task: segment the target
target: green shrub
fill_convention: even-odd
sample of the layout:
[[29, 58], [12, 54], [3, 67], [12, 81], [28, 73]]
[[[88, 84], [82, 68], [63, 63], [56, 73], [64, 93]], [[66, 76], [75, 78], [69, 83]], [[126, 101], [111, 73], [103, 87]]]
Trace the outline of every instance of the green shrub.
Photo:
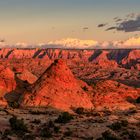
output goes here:
[[60, 115], [59, 116], [55, 121], [57, 123], [66, 123], [70, 122], [73, 118], [73, 116], [67, 112], [64, 112]]

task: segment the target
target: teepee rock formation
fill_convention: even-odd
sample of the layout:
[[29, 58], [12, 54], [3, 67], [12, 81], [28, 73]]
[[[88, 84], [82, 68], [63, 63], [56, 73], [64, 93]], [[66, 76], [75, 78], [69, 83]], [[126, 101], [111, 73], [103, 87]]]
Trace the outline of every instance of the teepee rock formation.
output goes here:
[[[22, 106], [51, 106], [60, 109], [64, 110], [68, 110], [72, 107], [77, 107], [92, 108], [93, 106], [93, 104], [92, 104], [89, 96], [83, 89], [81, 85], [82, 82], [81, 81], [76, 79], [70, 70], [67, 66], [65, 62], [66, 61], [59, 59], [61, 60], [55, 60], [54, 62], [43, 74], [35, 83], [31, 88], [31, 92], [27, 92], [22, 96], [20, 101]], [[83, 85], [85, 85], [84, 82]]]

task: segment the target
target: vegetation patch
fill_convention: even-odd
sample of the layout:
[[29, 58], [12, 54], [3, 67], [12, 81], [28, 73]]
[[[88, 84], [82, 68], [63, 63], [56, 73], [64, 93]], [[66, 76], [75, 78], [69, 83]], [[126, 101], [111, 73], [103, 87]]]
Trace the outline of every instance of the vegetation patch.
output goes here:
[[67, 112], [64, 112], [60, 115], [59, 116], [55, 121], [57, 123], [69, 123], [73, 118], [73, 116]]

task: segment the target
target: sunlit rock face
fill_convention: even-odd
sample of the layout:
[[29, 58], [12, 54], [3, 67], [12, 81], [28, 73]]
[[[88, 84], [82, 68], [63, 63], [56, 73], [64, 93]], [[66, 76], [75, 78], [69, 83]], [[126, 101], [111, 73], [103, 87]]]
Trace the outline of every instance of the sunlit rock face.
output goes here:
[[91, 102], [91, 100], [88, 94], [82, 89], [82, 85], [85, 86], [86, 84], [76, 79], [70, 70], [67, 66], [64, 60], [56, 60], [42, 75], [32, 87], [31, 92], [26, 92], [24, 96], [20, 99], [22, 107], [23, 106], [51, 106], [60, 109], [65, 110], [69, 110], [73, 107], [77, 107], [92, 108], [93, 106]]
[[30, 71], [26, 69], [21, 67], [22, 68], [16, 67], [13, 68], [17, 78], [18, 78], [23, 81], [26, 81], [30, 84], [36, 83], [34, 82], [37, 80], [37, 76], [36, 76], [30, 72]]
[[114, 50], [116, 49], [104, 50], [97, 50], [99, 49], [93, 50], [88, 50], [82, 49], [84, 50], [78, 49], [62, 49], [50, 48], [46, 49], [32, 48], [24, 48], [18, 49], [14, 48], [12, 49], [6, 48], [8, 49], [5, 48], [1, 49], [0, 50], [0, 58], [3, 59], [15, 60], [19, 59], [43, 59], [47, 61], [52, 61], [56, 59], [63, 59], [73, 61], [79, 61], [90, 62], [97, 65], [105, 68], [112, 67], [116, 68], [117, 67], [124, 67], [130, 69], [138, 69], [139, 71], [140, 59], [140, 50], [132, 49], [122, 49]]
[[13, 71], [9, 68], [8, 67], [0, 66], [0, 87], [5, 89], [9, 92], [15, 89], [16, 87], [15, 75]]
[[8, 104], [6, 98], [5, 100], [5, 95], [10, 92], [14, 90], [15, 90], [16, 86], [15, 76], [14, 72], [10, 69], [1, 65], [0, 66], [0, 106], [6, 106]]
[[98, 82], [94, 91], [95, 93], [93, 97], [93, 102], [95, 106], [95, 108], [100, 110], [104, 109], [117, 110], [126, 110], [135, 107], [135, 105], [129, 101], [130, 98], [135, 100], [137, 98], [140, 96], [140, 90], [138, 90], [132, 87], [127, 86], [118, 82], [110, 80], [104, 80], [99, 82]]

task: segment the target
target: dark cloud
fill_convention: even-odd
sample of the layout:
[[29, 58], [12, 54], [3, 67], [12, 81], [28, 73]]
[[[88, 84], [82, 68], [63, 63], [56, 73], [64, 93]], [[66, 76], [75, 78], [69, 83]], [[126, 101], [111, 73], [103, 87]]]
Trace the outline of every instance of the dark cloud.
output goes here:
[[83, 32], [85, 32], [90, 28], [88, 27], [84, 27], [82, 28]]
[[110, 27], [106, 29], [106, 31], [113, 30], [117, 28], [115, 27]]
[[88, 30], [90, 28], [86, 27], [83, 27], [83, 30]]
[[123, 20], [120, 18], [119, 18], [115, 20], [115, 22], [119, 22]]
[[119, 31], [130, 32], [140, 31], [140, 17], [138, 17], [134, 20], [130, 20], [124, 21], [118, 25], [119, 26], [115, 28]]
[[96, 26], [100, 28], [106, 26], [108, 24], [104, 23], [106, 24], [98, 24], [100, 25]]
[[130, 14], [126, 16], [128, 19], [123, 20], [117, 17], [115, 19], [114, 17], [115, 23], [117, 25], [107, 28], [106, 31], [113, 30], [127, 32], [133, 32], [140, 31], [140, 15], [135, 16], [137, 15], [133, 13]]
[[5, 39], [0, 39], [1, 44], [2, 43], [5, 42]]

